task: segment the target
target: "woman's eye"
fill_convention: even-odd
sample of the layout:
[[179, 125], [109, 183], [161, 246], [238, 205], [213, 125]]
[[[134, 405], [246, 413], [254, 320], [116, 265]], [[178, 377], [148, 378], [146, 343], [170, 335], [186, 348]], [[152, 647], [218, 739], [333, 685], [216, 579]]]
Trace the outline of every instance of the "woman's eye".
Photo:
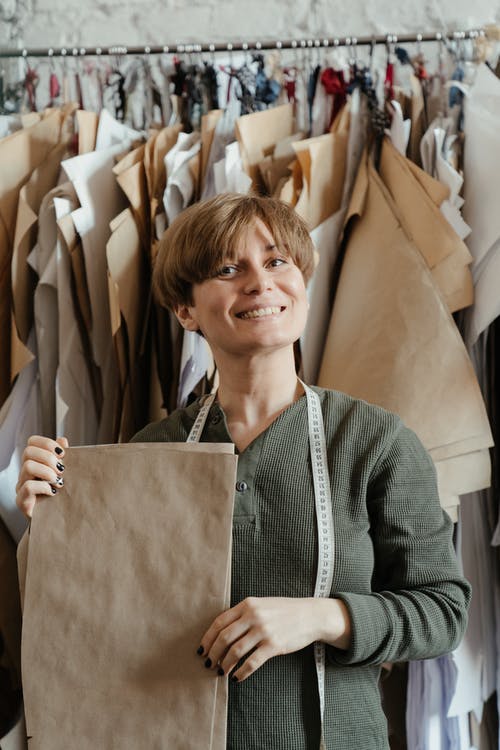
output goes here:
[[278, 267], [282, 265], [282, 264], [286, 264], [288, 262], [283, 258], [275, 258], [270, 261], [270, 265], [273, 267]]
[[217, 274], [219, 276], [229, 276], [234, 275], [235, 272], [236, 274], [236, 267], [231, 265], [226, 265], [219, 269], [219, 270]]

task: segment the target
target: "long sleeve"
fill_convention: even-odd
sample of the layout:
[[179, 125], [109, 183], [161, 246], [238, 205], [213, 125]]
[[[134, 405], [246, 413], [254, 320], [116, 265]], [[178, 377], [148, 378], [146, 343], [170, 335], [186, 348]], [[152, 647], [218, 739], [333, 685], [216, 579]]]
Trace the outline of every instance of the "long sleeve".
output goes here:
[[428, 658], [450, 651], [457, 645], [465, 630], [471, 587], [460, 574], [452, 542], [452, 522], [439, 505], [434, 467], [430, 458], [414, 433], [398, 423], [388, 448], [376, 463], [369, 483], [367, 503], [369, 511], [374, 557], [374, 570], [371, 593], [340, 592], [336, 594], [348, 606], [352, 624], [352, 641], [348, 652], [329, 649], [332, 661], [345, 665], [376, 664], [388, 661]]

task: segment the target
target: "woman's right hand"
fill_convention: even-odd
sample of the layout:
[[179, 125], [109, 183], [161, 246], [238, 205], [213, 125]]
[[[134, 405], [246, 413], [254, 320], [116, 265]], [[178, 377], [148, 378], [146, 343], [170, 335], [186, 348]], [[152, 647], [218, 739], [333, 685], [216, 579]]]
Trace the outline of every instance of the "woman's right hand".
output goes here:
[[67, 439], [63, 437], [54, 440], [41, 436], [31, 436], [23, 453], [22, 464], [16, 489], [16, 504], [26, 517], [31, 518], [36, 501], [39, 496], [51, 496], [57, 492], [57, 487], [63, 485], [64, 462], [63, 462], [65, 449], [69, 446]]

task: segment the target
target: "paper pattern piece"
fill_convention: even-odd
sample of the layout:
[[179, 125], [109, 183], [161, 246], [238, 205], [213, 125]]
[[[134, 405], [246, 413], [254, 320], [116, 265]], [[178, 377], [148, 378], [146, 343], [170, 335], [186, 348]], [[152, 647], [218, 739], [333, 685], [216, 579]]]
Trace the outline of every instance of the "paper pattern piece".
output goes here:
[[472, 277], [469, 267], [472, 257], [466, 246], [440, 211], [441, 204], [448, 198], [449, 192], [447, 187], [428, 175], [398, 152], [386, 138], [383, 144], [380, 165], [380, 175], [397, 208], [407, 236], [411, 238], [422, 254], [432, 273], [452, 313], [473, 303]]
[[71, 445], [83, 445], [95, 443], [97, 439], [98, 425], [98, 374], [92, 360], [88, 330], [83, 323], [81, 301], [88, 296], [84, 272], [77, 274], [79, 258], [83, 269], [81, 240], [77, 235], [71, 215], [78, 205], [78, 200], [70, 182], [61, 185], [58, 197], [54, 197], [54, 208], [58, 229], [57, 252], [57, 282], [58, 310], [65, 310], [64, 315], [59, 315], [58, 356], [58, 368], [56, 378], [56, 434], [67, 436]]
[[[460, 335], [423, 258], [415, 245], [405, 233], [389, 194], [372, 166], [365, 161], [360, 168], [351, 203], [351, 222], [318, 383], [322, 387], [334, 388], [379, 405], [400, 415], [404, 422], [415, 431], [435, 462], [487, 449], [493, 443], [484, 405], [474, 371]], [[441, 502], [448, 506], [458, 503], [458, 495], [474, 483], [480, 488], [489, 484], [489, 462], [482, 457], [470, 464], [463, 491], [461, 472], [442, 471], [439, 486]]]
[[[63, 167], [77, 194], [80, 206], [72, 212], [71, 217], [82, 243], [84, 266], [83, 274], [86, 280], [90, 304], [90, 315], [85, 325], [91, 342], [93, 361], [99, 370], [103, 397], [99, 415], [99, 426], [97, 442], [109, 442], [113, 440], [116, 393], [117, 366], [113, 351], [110, 320], [109, 297], [107, 286], [106, 244], [110, 236], [109, 223], [127, 206], [112, 171], [115, 158], [120, 152], [129, 148], [131, 142], [123, 141], [112, 146], [63, 161]], [[98, 133], [105, 132], [101, 129], [102, 113]]]
[[27, 732], [31, 750], [65, 750], [69, 747], [90, 748], [182, 748], [186, 750], [225, 750], [225, 692], [228, 682], [205, 669], [196, 653], [199, 639], [214, 617], [228, 606], [232, 521], [237, 457], [231, 444], [153, 443], [71, 448], [65, 454], [65, 487], [53, 498], [36, 506], [27, 545], [21, 547], [27, 554], [24, 602], [22, 664]]
[[110, 301], [111, 325], [119, 374], [119, 395], [116, 412], [115, 425], [115, 440], [126, 442], [143, 426], [144, 416], [147, 412], [147, 384], [144, 379], [144, 367], [142, 345], [149, 307], [145, 302], [148, 298], [148, 278], [145, 260], [146, 255], [141, 245], [141, 236], [131, 210], [127, 208], [110, 223], [111, 234], [106, 247]]
[[344, 183], [347, 140], [348, 136], [347, 132], [329, 133], [309, 139], [292, 143], [294, 148], [301, 171], [301, 189], [295, 207], [296, 212], [305, 219], [311, 229], [315, 229], [340, 208]]
[[[2, 166], [0, 173], [0, 335], [6, 355], [0, 359], [0, 405], [4, 402], [10, 390], [11, 380], [10, 344], [11, 336], [11, 272], [10, 268], [14, 241], [19, 190], [27, 181], [34, 170], [40, 166], [58, 144], [66, 140], [66, 119], [69, 109], [49, 112], [42, 120], [38, 114], [36, 123], [3, 139], [0, 144], [0, 162]], [[29, 359], [29, 354], [18, 366], [14, 365], [18, 372]]]
[[319, 256], [319, 262], [309, 283], [307, 291], [310, 307], [305, 330], [300, 341], [302, 360], [302, 370], [305, 381], [312, 384], [317, 383], [318, 374], [324, 350], [338, 274], [338, 259], [340, 239], [366, 138], [366, 107], [362, 106], [359, 90], [355, 89], [350, 101], [335, 120], [333, 136], [336, 144], [335, 149], [343, 148], [345, 152], [341, 158], [342, 168], [343, 188], [341, 206], [335, 213], [311, 232], [311, 237]]
[[286, 138], [292, 135], [294, 131], [293, 122], [293, 105], [290, 103], [239, 117], [236, 122], [235, 130], [239, 144], [244, 169], [257, 187], [259, 175], [258, 164], [263, 158], [273, 151], [276, 144]]

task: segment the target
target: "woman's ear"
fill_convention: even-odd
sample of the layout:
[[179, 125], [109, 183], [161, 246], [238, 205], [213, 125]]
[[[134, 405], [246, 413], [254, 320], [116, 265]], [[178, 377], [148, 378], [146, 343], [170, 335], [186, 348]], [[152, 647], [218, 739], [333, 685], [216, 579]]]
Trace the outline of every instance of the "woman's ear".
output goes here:
[[186, 305], [178, 305], [174, 310], [174, 314], [175, 314], [179, 322], [183, 328], [189, 331], [199, 331], [199, 326], [193, 314], [193, 307]]

